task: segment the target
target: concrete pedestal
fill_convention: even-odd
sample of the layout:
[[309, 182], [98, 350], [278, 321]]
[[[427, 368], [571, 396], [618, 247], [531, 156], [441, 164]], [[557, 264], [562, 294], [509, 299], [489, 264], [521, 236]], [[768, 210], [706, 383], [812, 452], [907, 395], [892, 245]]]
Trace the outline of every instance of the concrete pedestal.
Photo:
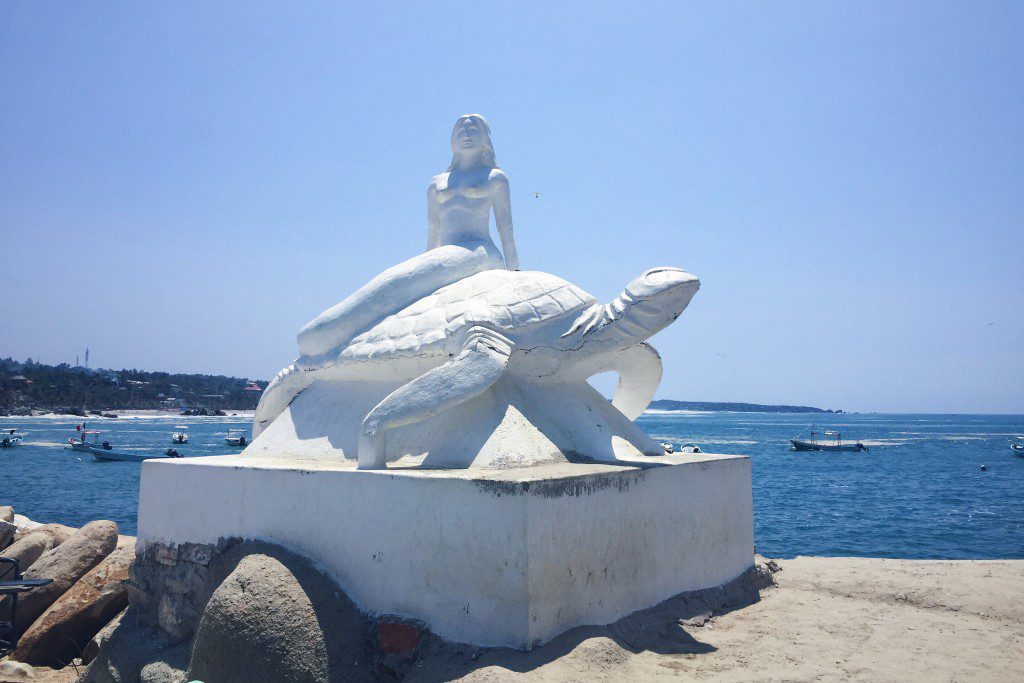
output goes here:
[[286, 546], [318, 562], [366, 612], [394, 614], [421, 619], [436, 633], [450, 640], [490, 646], [531, 647], [579, 624], [605, 624], [682, 592], [718, 586], [740, 575], [754, 563], [750, 461], [742, 456], [690, 454], [643, 458], [618, 464], [554, 464], [511, 470], [454, 470], [398, 469], [359, 472], [352, 464], [232, 456], [148, 461], [143, 464], [138, 535], [141, 552], [149, 545], [215, 544], [225, 538], [261, 539]]

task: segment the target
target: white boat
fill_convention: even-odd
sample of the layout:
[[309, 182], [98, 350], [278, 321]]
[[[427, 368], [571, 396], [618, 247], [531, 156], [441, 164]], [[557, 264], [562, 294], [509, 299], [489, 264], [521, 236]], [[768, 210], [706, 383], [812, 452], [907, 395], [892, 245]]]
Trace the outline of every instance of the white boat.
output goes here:
[[852, 451], [856, 452], [869, 450], [861, 442], [850, 443], [843, 443], [841, 433], [834, 431], [826, 431], [823, 435], [826, 440], [820, 441], [815, 438], [821, 435], [814, 431], [810, 431], [811, 437], [810, 441], [791, 439], [792, 450], [797, 451]]
[[164, 454], [148, 454], [133, 452], [120, 451], [113, 448], [109, 441], [99, 441], [100, 432], [96, 430], [89, 430], [81, 429], [79, 439], [69, 438], [70, 448], [75, 451], [90, 453], [97, 461], [129, 461], [140, 462], [148, 459], [170, 457]]
[[189, 440], [189, 436], [187, 432], [188, 427], [184, 425], [175, 426], [176, 432], [172, 433], [171, 439], [172, 443], [178, 445], [183, 444], [187, 444]]
[[25, 433], [20, 432], [15, 428], [3, 428], [0, 432], [0, 448], [8, 448], [17, 445], [22, 439]]
[[225, 440], [228, 445], [239, 447], [245, 447], [249, 443], [247, 435], [248, 430], [242, 429], [230, 429], [228, 434], [225, 436]]
[[1018, 436], [1017, 441], [1011, 444], [1011, 448], [1018, 457], [1024, 457], [1024, 436]]
[[667, 442], [660, 444], [667, 454], [678, 453], [701, 453], [703, 452], [697, 444], [691, 443], [686, 443], [677, 448], [673, 443]]

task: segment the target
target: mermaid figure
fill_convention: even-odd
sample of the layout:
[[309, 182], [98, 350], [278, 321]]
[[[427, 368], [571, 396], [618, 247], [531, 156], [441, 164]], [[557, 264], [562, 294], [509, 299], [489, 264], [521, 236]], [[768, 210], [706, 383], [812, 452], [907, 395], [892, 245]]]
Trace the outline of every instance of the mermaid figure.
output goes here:
[[[447, 169], [433, 178], [428, 190], [428, 236], [426, 252], [385, 270], [351, 295], [304, 326], [298, 336], [301, 366], [314, 366], [330, 360], [336, 351], [344, 347], [355, 337], [390, 315], [440, 288], [485, 270], [500, 269], [519, 270], [511, 216], [508, 177], [496, 164], [488, 123], [481, 115], [471, 114], [460, 117], [455, 123], [451, 137], [452, 161]], [[491, 239], [489, 225], [492, 209], [502, 248], [501, 253]]]

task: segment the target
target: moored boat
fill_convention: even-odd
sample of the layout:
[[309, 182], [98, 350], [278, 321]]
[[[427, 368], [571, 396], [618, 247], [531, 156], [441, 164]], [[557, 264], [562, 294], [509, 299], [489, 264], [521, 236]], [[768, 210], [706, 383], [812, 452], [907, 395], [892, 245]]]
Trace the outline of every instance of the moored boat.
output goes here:
[[90, 453], [97, 461], [125, 461], [140, 462], [148, 459], [168, 457], [164, 454], [150, 454], [117, 450], [106, 440], [100, 441], [100, 432], [96, 430], [79, 429], [80, 439], [69, 438], [70, 448], [75, 451]]
[[796, 439], [790, 439], [793, 451], [850, 451], [854, 452], [865, 451], [869, 449], [860, 442], [848, 443], [843, 443], [841, 433], [829, 430], [820, 435], [825, 437], [824, 441], [816, 438], [819, 434], [814, 431], [810, 432], [811, 437], [809, 441]]
[[15, 446], [22, 440], [24, 433], [19, 432], [16, 428], [3, 428], [0, 432], [0, 448], [7, 448]]
[[225, 436], [225, 440], [228, 445], [240, 447], [244, 447], [248, 445], [247, 430], [241, 429], [230, 429], [228, 434]]
[[187, 444], [189, 440], [189, 436], [187, 432], [188, 427], [184, 425], [179, 425], [174, 428], [178, 431], [172, 433], [171, 439], [173, 444]]

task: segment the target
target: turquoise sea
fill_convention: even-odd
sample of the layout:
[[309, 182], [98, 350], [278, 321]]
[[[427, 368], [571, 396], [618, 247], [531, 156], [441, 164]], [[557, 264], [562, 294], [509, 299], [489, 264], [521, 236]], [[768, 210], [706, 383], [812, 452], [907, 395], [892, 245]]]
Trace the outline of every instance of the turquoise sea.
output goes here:
[[[757, 552], [772, 557], [815, 555], [920, 558], [1024, 558], [1024, 458], [1016, 457], [1009, 447], [1012, 437], [1024, 433], [1024, 416], [988, 415], [829, 415], [742, 413], [647, 413], [638, 423], [659, 441], [696, 442], [707, 452], [748, 454], [752, 459]], [[74, 432], [75, 420], [60, 418], [0, 418], [0, 424], [27, 431], [25, 441], [15, 448], [0, 450], [0, 501], [39, 521], [80, 525], [94, 519], [113, 519], [124, 533], [135, 533], [140, 464], [119, 462], [103, 463], [63, 447]], [[171, 446], [169, 437], [176, 424], [189, 424], [190, 444], [176, 448], [185, 456], [204, 456], [231, 452], [222, 439], [230, 427], [249, 427], [248, 418], [143, 418], [89, 421], [117, 447], [157, 453]], [[806, 433], [811, 425], [836, 430], [869, 446], [868, 453], [795, 453], [789, 449], [788, 438]]]

